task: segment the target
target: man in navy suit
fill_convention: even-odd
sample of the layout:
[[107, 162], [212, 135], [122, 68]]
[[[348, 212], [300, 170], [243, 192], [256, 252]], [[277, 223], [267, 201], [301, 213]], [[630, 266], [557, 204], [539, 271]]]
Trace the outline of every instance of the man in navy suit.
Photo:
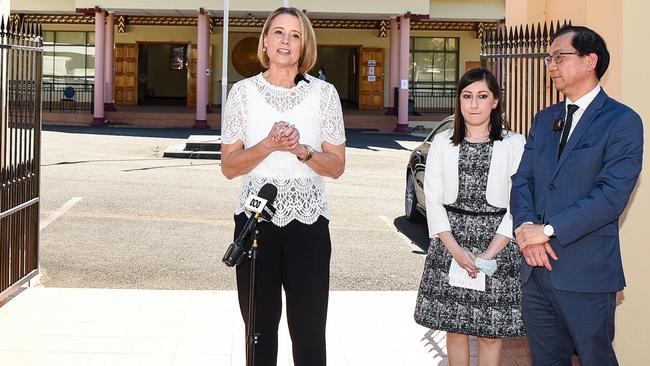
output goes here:
[[607, 96], [598, 83], [609, 65], [609, 56], [604, 39], [587, 27], [567, 26], [558, 29], [545, 59], [554, 87], [564, 94], [565, 101], [538, 112], [534, 119], [518, 171], [512, 178], [511, 206], [517, 242], [522, 252], [521, 278], [523, 283], [522, 308], [534, 365], [571, 365], [572, 352], [576, 351], [582, 366], [618, 365], [613, 348], [616, 295], [625, 285], [619, 244], [619, 218], [628, 202], [641, 170], [643, 143], [642, 119], [633, 110]]

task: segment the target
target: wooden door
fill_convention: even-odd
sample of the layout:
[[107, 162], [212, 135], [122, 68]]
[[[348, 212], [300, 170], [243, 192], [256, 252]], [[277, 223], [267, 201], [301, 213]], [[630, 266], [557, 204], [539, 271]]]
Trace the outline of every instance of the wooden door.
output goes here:
[[[188, 57], [187, 90], [186, 103], [188, 107], [192, 107], [196, 106], [196, 95], [197, 81], [196, 77], [197, 65], [197, 45], [189, 45]], [[208, 105], [212, 106], [212, 97], [211, 93], [212, 85], [212, 53], [212, 47], [210, 44], [208, 67], [211, 71], [208, 77]]]
[[383, 107], [384, 98], [383, 94], [384, 90], [384, 73], [383, 69], [384, 53], [384, 49], [380, 48], [362, 48], [360, 54], [360, 63], [359, 68], [360, 72], [359, 91], [359, 109], [374, 110], [381, 110]]
[[138, 48], [137, 44], [115, 44], [115, 67], [114, 90], [114, 101], [115, 105], [137, 105], [138, 80], [137, 76], [138, 54]]

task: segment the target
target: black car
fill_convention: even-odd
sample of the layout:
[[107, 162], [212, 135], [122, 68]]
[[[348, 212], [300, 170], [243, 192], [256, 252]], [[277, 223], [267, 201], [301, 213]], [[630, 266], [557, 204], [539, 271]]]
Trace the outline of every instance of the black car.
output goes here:
[[423, 218], [426, 214], [424, 191], [424, 180], [426, 160], [430, 145], [435, 135], [453, 128], [454, 119], [454, 115], [446, 117], [424, 140], [423, 143], [412, 151], [407, 167], [406, 176], [405, 203], [405, 215], [408, 221], [416, 221]]

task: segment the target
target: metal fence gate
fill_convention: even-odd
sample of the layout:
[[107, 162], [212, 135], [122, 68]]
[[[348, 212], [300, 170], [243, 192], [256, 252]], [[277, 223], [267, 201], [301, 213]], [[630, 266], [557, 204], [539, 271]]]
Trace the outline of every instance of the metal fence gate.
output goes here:
[[504, 111], [511, 128], [520, 133], [527, 134], [532, 123], [534, 115], [540, 110], [560, 101], [561, 97], [559, 92], [554, 89], [543, 59], [550, 44], [550, 40], [560, 26], [559, 22], [555, 24], [540, 24], [529, 26], [499, 27], [494, 30], [485, 31], [481, 38], [481, 63], [483, 67], [492, 71], [501, 85]]
[[43, 49], [42, 30], [39, 25], [0, 19], [0, 104], [1, 108], [0, 133], [0, 301], [38, 273], [39, 222], [40, 148], [41, 126], [41, 93]]

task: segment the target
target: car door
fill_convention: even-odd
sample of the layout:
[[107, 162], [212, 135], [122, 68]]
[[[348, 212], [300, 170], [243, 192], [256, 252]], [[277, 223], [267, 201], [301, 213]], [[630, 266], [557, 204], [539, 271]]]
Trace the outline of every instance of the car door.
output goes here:
[[426, 138], [420, 146], [415, 150], [415, 154], [413, 166], [414, 178], [415, 183], [414, 185], [415, 189], [416, 201], [420, 206], [425, 207], [425, 200], [423, 186], [424, 188], [424, 183], [426, 159], [430, 146], [431, 141], [435, 135], [435, 131], [432, 131]]
[[422, 145], [419, 146], [415, 153], [416, 155], [416, 160], [414, 166], [415, 188], [415, 192], [418, 204], [425, 208], [424, 184], [426, 160], [431, 142], [436, 135], [453, 128], [454, 116], [452, 115], [443, 120], [425, 139]]

